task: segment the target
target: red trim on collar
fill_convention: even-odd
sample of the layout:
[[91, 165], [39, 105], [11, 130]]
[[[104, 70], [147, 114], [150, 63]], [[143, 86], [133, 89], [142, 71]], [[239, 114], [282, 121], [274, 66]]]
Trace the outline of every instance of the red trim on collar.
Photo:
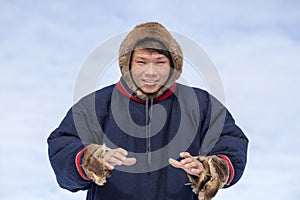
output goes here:
[[145, 101], [144, 101], [133, 96], [127, 92], [120, 81], [117, 83], [117, 86], [119, 90], [122, 94], [135, 101], [139, 103], [144, 103], [145, 105]]
[[[129, 98], [134, 101], [136, 101], [136, 102], [145, 104], [146, 103], [145, 101], [135, 97], [129, 93], [128, 92], [124, 87], [120, 81], [116, 84], [118, 88], [121, 93]], [[173, 84], [173, 85], [166, 93], [159, 97], [153, 100], [155, 101], [152, 102], [158, 102], [166, 99], [171, 95], [173, 94], [176, 89], [176, 83]]]

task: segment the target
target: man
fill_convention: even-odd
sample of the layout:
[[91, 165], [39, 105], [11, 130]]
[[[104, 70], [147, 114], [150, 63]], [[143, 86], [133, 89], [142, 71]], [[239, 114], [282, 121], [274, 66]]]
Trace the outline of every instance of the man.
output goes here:
[[[159, 23], [150, 22], [136, 26], [127, 36], [121, 44], [119, 52], [119, 65], [123, 76], [118, 83], [99, 90], [85, 97], [73, 106], [57, 129], [52, 132], [48, 139], [50, 161], [60, 186], [73, 192], [80, 190], [88, 190], [87, 199], [131, 199], [160, 200], [171, 199], [203, 199], [208, 200], [215, 196], [219, 189], [229, 187], [239, 180], [244, 170], [246, 163], [248, 140], [225, 107], [205, 91], [197, 88], [188, 87], [175, 82], [181, 76], [183, 61], [182, 50], [170, 33]], [[207, 145], [205, 139], [212, 134], [218, 136], [212, 146], [207, 155], [199, 155]]]

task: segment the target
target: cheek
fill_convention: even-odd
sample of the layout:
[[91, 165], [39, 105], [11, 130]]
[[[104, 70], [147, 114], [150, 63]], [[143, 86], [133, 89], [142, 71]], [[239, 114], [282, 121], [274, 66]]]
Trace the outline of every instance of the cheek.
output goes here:
[[137, 78], [141, 76], [141, 74], [140, 70], [137, 69], [139, 68], [135, 68], [131, 70], [131, 74], [134, 81], [137, 81], [139, 79]]
[[168, 78], [170, 72], [170, 68], [165, 68], [161, 69], [160, 73], [163, 78], [166, 79]]

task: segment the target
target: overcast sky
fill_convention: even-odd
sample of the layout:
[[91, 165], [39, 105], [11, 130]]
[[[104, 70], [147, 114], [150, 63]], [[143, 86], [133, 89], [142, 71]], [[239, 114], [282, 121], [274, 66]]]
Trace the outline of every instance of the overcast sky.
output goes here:
[[[72, 104], [76, 80], [85, 61], [95, 48], [112, 38], [130, 30], [137, 24], [149, 21], [158, 21], [171, 30], [189, 38], [203, 48], [214, 63], [221, 78], [225, 94], [225, 103], [250, 140], [248, 164], [242, 179], [232, 188], [220, 191], [215, 200], [251, 199], [264, 200], [300, 199], [299, 181], [300, 175], [299, 142], [300, 124], [299, 82], [300, 66], [300, 2], [296, 0], [250, 1], [220, 1], [178, 1], [174, 0], [132, 1], [111, 0], [107, 1], [29, 1], [0, 0], [0, 95], [1, 103], [0, 150], [1, 162], [0, 194], [1, 198], [10, 200], [29, 199], [85, 199], [85, 192], [72, 193], [59, 188], [48, 160], [46, 139], [52, 130], [56, 128]], [[119, 77], [116, 63], [112, 63], [108, 79], [103, 78], [98, 85], [116, 81]], [[184, 79], [189, 80], [195, 79], [186, 64]], [[199, 87], [206, 87], [204, 78], [199, 75]]]

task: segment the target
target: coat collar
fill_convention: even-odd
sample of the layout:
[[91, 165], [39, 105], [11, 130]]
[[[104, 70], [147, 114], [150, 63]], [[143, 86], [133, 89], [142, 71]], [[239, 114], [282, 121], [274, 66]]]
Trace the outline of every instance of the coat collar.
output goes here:
[[[116, 84], [119, 91], [124, 95], [134, 101], [139, 103], [146, 104], [146, 101], [139, 98], [132, 92], [126, 84], [124, 80], [122, 79]], [[165, 93], [157, 98], [155, 98], [153, 102], [155, 103], [161, 101], [165, 100], [166, 99], [173, 94], [176, 89], [176, 83], [174, 83]]]

